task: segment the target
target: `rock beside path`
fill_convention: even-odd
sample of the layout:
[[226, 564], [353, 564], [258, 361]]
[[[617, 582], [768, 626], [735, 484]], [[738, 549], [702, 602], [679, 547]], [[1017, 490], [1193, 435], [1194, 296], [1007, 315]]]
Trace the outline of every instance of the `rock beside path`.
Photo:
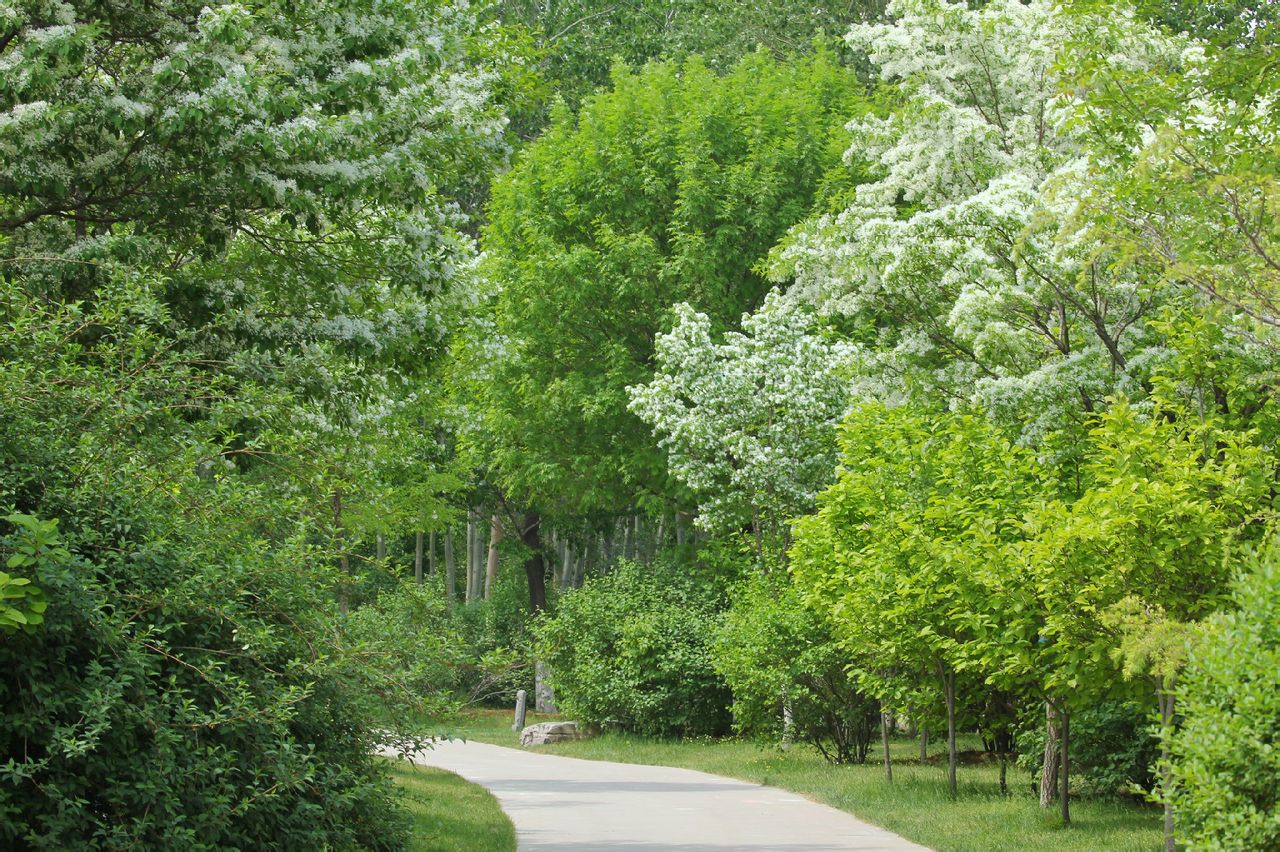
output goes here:
[[578, 739], [582, 736], [575, 721], [567, 722], [549, 722], [536, 724], [526, 727], [521, 731], [519, 743], [523, 746], [533, 746]]

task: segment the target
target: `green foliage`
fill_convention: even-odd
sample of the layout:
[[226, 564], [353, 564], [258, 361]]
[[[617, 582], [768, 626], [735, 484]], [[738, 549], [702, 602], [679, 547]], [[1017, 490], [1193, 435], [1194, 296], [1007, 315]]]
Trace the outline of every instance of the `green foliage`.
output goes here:
[[[0, 645], [0, 750], [0, 845], [75, 847], [141, 845], [160, 848], [395, 846], [404, 829], [383, 770], [370, 756], [392, 684], [376, 685], [381, 673], [367, 667], [368, 652], [334, 627], [332, 557], [322, 519], [309, 511], [311, 494], [286, 477], [289, 446], [251, 447], [281, 464], [236, 471], [248, 447], [236, 448], [239, 424], [287, 419], [298, 411], [291, 399], [243, 384], [232, 387], [183, 355], [169, 336], [171, 317], [155, 294], [162, 284], [144, 276], [121, 276], [98, 289], [94, 305], [62, 305], [30, 296], [19, 283], [0, 281], [0, 501], [15, 509], [1, 531], [5, 560], [34, 573], [47, 603], [39, 629], [10, 633]], [[402, 719], [422, 709], [426, 696], [398, 694], [392, 713]]]
[[[1157, 728], [1153, 723], [1148, 701], [1139, 701], [1132, 698], [1110, 698], [1076, 707], [1070, 721], [1072, 783], [1078, 793], [1104, 797], [1132, 796], [1151, 788], [1158, 752]], [[1044, 711], [1042, 705], [1034, 705], [1017, 739], [1020, 765], [1038, 779], [1043, 763], [1045, 731]]]
[[668, 565], [645, 566], [623, 561], [614, 573], [592, 580], [562, 598], [555, 614], [535, 624], [539, 655], [550, 665], [557, 702], [564, 713], [582, 723], [603, 725], [656, 736], [689, 736], [724, 733], [728, 726], [728, 691], [712, 665], [711, 628], [718, 616], [715, 597]]
[[870, 20], [883, 12], [883, 0], [870, 0], [818, 5], [802, 0], [763, 0], [753, 3], [720, 3], [713, 0], [632, 0], [623, 4], [584, 0], [550, 3], [531, 0], [499, 0], [498, 12], [501, 19], [529, 27], [544, 54], [543, 70], [555, 93], [575, 107], [595, 89], [608, 84], [611, 64], [619, 59], [633, 67], [658, 58], [679, 60], [698, 53], [713, 70], [725, 71], [744, 55], [762, 47], [781, 57], [806, 54], [820, 32], [829, 37], [841, 36], [855, 20]]
[[747, 580], [731, 594], [732, 603], [714, 640], [714, 664], [732, 690], [735, 727], [745, 732], [778, 736], [790, 733], [784, 727], [784, 707], [789, 713], [796, 737], [813, 745], [828, 761], [839, 764], [864, 762], [879, 715], [879, 704], [860, 693], [846, 668], [848, 654], [835, 642], [826, 623], [803, 603], [792, 586], [776, 574]]
[[509, 496], [538, 504], [546, 512], [629, 512], [639, 494], [672, 494], [657, 443], [641, 419], [628, 411], [628, 388], [651, 380], [656, 333], [668, 326], [669, 306], [681, 300], [709, 316], [716, 332], [731, 327], [760, 302], [769, 286], [754, 268], [786, 228], [807, 214], [823, 175], [842, 169], [835, 140], [847, 113], [862, 109], [857, 78], [825, 52], [789, 65], [754, 53], [721, 78], [694, 59], [684, 65], [652, 64], [635, 73], [618, 67], [611, 90], [592, 97], [576, 118], [561, 110], [544, 136], [524, 151], [513, 169], [495, 184], [485, 245], [496, 293], [494, 323], [478, 328], [459, 364], [467, 370], [486, 364], [466, 394], [469, 417], [482, 416], [479, 436]]
[[1182, 724], [1164, 731], [1164, 739], [1172, 755], [1170, 766], [1172, 785], [1167, 794], [1174, 807], [1178, 837], [1195, 849], [1268, 849], [1280, 844], [1280, 758], [1274, 744], [1280, 732], [1280, 691], [1276, 687], [1276, 672], [1280, 670], [1280, 551], [1274, 542], [1247, 559], [1232, 593], [1232, 609], [1209, 619], [1203, 639], [1194, 645], [1176, 695]]
[[[14, 513], [3, 519], [14, 527], [16, 534], [11, 538], [0, 541], [0, 554], [8, 554], [4, 562], [6, 568], [37, 576], [48, 573], [69, 561], [72, 556], [62, 544], [57, 528], [58, 520], [45, 521], [29, 515]], [[33, 586], [31, 577], [14, 575], [0, 570], [0, 632], [12, 632], [17, 629], [32, 631], [43, 622], [43, 614], [49, 602], [38, 584]]]
[[841, 430], [842, 465], [839, 480], [820, 497], [818, 514], [798, 520], [792, 558], [797, 587], [804, 600], [826, 618], [867, 685], [877, 697], [894, 697], [905, 707], [916, 684], [940, 674], [975, 669], [989, 675], [1000, 669], [1000, 656], [1024, 654], [1034, 637], [1020, 621], [1027, 606], [1010, 545], [1022, 538], [1021, 517], [1037, 489], [1036, 466], [1030, 453], [1009, 443], [987, 422], [973, 415], [935, 414], [905, 406], [894, 409], [868, 404], [850, 414]]

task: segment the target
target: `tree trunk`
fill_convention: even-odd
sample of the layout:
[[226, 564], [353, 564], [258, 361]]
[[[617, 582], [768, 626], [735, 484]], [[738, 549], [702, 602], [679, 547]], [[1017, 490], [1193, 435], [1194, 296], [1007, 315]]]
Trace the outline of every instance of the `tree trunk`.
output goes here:
[[1069, 743], [1069, 712], [1064, 701], [1060, 714], [1061, 724], [1061, 776], [1060, 789], [1061, 815], [1064, 827], [1070, 825], [1070, 812], [1069, 775], [1070, 758]]
[[436, 554], [436, 532], [432, 531], [428, 537], [428, 576], [433, 578], [436, 574], [437, 569]]
[[[1174, 816], [1171, 802], [1168, 795], [1172, 782], [1169, 762], [1171, 757], [1166, 738], [1162, 737], [1161, 754], [1161, 779], [1163, 791], [1163, 812], [1164, 846], [1165, 852], [1175, 852], [1176, 848], [1174, 828]], [[1167, 679], [1161, 678], [1157, 691], [1158, 704], [1163, 729], [1167, 732], [1173, 722], [1175, 706], [1175, 696], [1172, 690], [1172, 684]]]
[[920, 748], [919, 759], [922, 764], [927, 762], [928, 738], [929, 734], [927, 726], [921, 725], [919, 731], [919, 746]]
[[340, 616], [347, 617], [349, 610], [349, 591], [348, 587], [350, 574], [349, 560], [345, 545], [345, 532], [342, 516], [342, 493], [340, 488], [335, 488], [332, 498], [332, 506], [334, 518], [335, 542], [338, 548], [339, 554], [340, 577], [338, 592], [338, 604]]
[[464, 602], [469, 604], [475, 599], [476, 593], [475, 583], [476, 579], [475, 564], [476, 538], [475, 512], [469, 510], [466, 529], [466, 581]]
[[957, 774], [956, 715], [956, 676], [954, 671], [943, 673], [943, 681], [946, 704], [948, 735], [948, 784], [949, 794], [953, 799], [958, 795]]
[[452, 529], [446, 529], [444, 537], [445, 587], [446, 600], [451, 604], [456, 601], [456, 556], [454, 547]]
[[546, 608], [545, 566], [540, 537], [540, 514], [533, 510], [529, 510], [524, 517], [520, 533], [521, 542], [532, 551], [524, 563], [528, 587], [530, 611], [535, 614]]
[[1058, 793], [1057, 783], [1058, 761], [1058, 739], [1057, 716], [1051, 702], [1046, 700], [1045, 704], [1046, 718], [1046, 735], [1040, 789], [1040, 806], [1047, 809], [1057, 797]]
[[414, 570], [415, 583], [420, 586], [423, 582], [424, 538], [424, 533], [419, 531], [415, 535]]
[[497, 577], [499, 562], [498, 544], [502, 540], [503, 532], [499, 515], [495, 513], [491, 518], [490, 525], [490, 535], [484, 586], [484, 600], [490, 600]]
[[889, 714], [884, 703], [882, 702], [880, 715], [881, 719], [881, 733], [883, 753], [883, 763], [886, 781], [891, 784], [893, 781], [891, 759], [890, 755], [889, 718]]
[[380, 568], [386, 557], [386, 547], [385, 536], [381, 531], [376, 534], [376, 543], [375, 548], [376, 558]]

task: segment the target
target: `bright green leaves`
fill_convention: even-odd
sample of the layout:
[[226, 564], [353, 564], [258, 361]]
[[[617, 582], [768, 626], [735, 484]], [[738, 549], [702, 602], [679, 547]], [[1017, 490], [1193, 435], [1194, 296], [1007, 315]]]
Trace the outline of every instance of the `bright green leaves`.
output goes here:
[[1280, 841], [1280, 796], [1275, 779], [1280, 776], [1280, 754], [1275, 745], [1275, 733], [1280, 727], [1280, 690], [1275, 679], [1280, 668], [1280, 560], [1274, 543], [1247, 558], [1233, 590], [1231, 609], [1210, 619], [1201, 640], [1193, 644], [1176, 698], [1181, 725], [1164, 730], [1165, 742], [1172, 754], [1170, 769], [1173, 783], [1167, 796], [1177, 814], [1179, 838], [1193, 848], [1236, 849], [1274, 848]]
[[755, 269], [778, 237], [808, 211], [823, 175], [841, 167], [830, 141], [839, 135], [844, 116], [860, 103], [857, 78], [824, 53], [787, 66], [763, 54], [750, 57], [719, 79], [695, 60], [682, 67], [656, 63], [637, 72], [615, 69], [613, 90], [591, 97], [576, 120], [565, 112], [495, 186], [486, 241], [487, 271], [496, 284], [494, 336], [501, 352], [479, 389], [486, 431], [496, 440], [495, 465], [510, 493], [578, 511], [615, 510], [634, 504], [638, 494], [665, 494], [671, 489], [656, 442], [643, 422], [627, 410], [627, 389], [652, 379], [655, 336], [666, 326], [670, 306], [683, 300], [709, 317], [714, 332], [735, 326], [744, 312], [756, 308], [770, 285]]
[[63, 544], [56, 519], [46, 521], [29, 515], [13, 513], [3, 519], [15, 529], [13, 533], [0, 539], [0, 554], [4, 555], [4, 566], [9, 571], [0, 571], [0, 632], [11, 632], [17, 629], [32, 630], [42, 623], [48, 602], [44, 591], [32, 581], [70, 561], [71, 555]]

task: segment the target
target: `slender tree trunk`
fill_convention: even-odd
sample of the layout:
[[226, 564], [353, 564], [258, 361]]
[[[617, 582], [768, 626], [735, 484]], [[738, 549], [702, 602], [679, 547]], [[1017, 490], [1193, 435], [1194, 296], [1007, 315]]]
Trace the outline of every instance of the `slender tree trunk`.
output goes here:
[[752, 527], [757, 565], [762, 570], [764, 566], [763, 559], [763, 536], [760, 515], [758, 507], [753, 506], [752, 511]]
[[919, 731], [919, 748], [920, 746], [919, 761], [923, 764], [927, 762], [927, 755], [929, 731], [927, 725], [921, 725]]
[[533, 510], [529, 510], [524, 517], [520, 534], [522, 542], [530, 551], [530, 555], [525, 561], [524, 566], [528, 586], [530, 611], [536, 613], [546, 608], [545, 566], [540, 537], [540, 514]]
[[376, 534], [376, 543], [375, 547], [376, 559], [380, 567], [386, 557], [386, 547], [385, 536], [381, 531]]
[[444, 536], [445, 588], [446, 599], [451, 605], [456, 599], [456, 572], [457, 564], [452, 529], [446, 529]]
[[436, 532], [432, 531], [428, 537], [428, 576], [433, 578], [436, 574], [437, 569], [436, 554]]
[[335, 488], [332, 498], [332, 506], [334, 519], [335, 539], [339, 553], [340, 575], [338, 593], [338, 604], [340, 616], [344, 617], [348, 615], [349, 609], [349, 591], [350, 565], [345, 543], [345, 529], [343, 523], [342, 493], [340, 488]]
[[958, 795], [957, 772], [956, 717], [956, 676], [954, 671], [944, 673], [943, 678], [946, 705], [948, 732], [948, 787], [950, 796], [954, 798]]
[[622, 522], [622, 540], [621, 557], [624, 559], [634, 559], [635, 557], [631, 523], [625, 519]]
[[[1167, 743], [1167, 739], [1162, 738], [1161, 753], [1161, 781], [1164, 794], [1163, 811], [1164, 845], [1165, 852], [1172, 852], [1176, 851], [1174, 816], [1171, 802], [1167, 796], [1172, 783], [1171, 771], [1169, 763], [1171, 755]], [[1175, 697], [1169, 679], [1160, 678], [1157, 695], [1162, 724], [1165, 732], [1172, 726], [1175, 707]]]
[[498, 545], [502, 539], [503, 533], [499, 514], [495, 513], [491, 518], [490, 525], [490, 534], [484, 586], [484, 600], [490, 600], [493, 588], [496, 582], [499, 564], [499, 558]]
[[464, 598], [464, 602], [469, 604], [475, 599], [476, 593], [475, 582], [476, 574], [475, 570], [476, 532], [475, 511], [469, 509], [466, 530], [466, 582]]
[[415, 584], [419, 585], [423, 584], [424, 539], [424, 533], [420, 531], [415, 534], [414, 571]]
[[1057, 783], [1058, 761], [1058, 736], [1057, 715], [1051, 702], [1046, 700], [1045, 704], [1046, 720], [1046, 735], [1040, 787], [1040, 807], [1048, 809], [1058, 795]]
[[1061, 726], [1061, 776], [1060, 789], [1061, 815], [1064, 826], [1070, 826], [1070, 804], [1069, 781], [1070, 754], [1069, 745], [1069, 712], [1065, 702], [1060, 712]]
[[562, 549], [561, 560], [561, 589], [568, 589], [573, 587], [574, 573], [574, 552], [568, 541], [565, 540], [561, 542]]
[[883, 763], [886, 782], [892, 784], [893, 780], [890, 752], [889, 715], [885, 704], [882, 701], [881, 708], [880, 718], [881, 724], [881, 734], [883, 754]]

